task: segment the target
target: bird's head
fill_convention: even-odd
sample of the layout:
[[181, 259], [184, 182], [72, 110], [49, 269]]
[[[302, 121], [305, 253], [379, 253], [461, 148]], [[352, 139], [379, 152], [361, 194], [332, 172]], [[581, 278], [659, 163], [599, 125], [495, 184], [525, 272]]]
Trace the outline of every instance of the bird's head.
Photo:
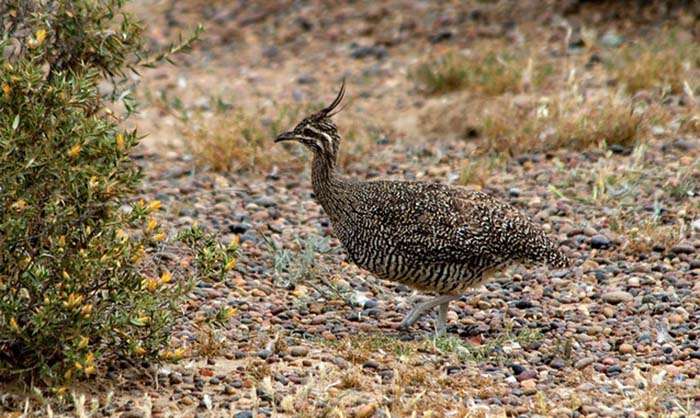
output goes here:
[[340, 90], [338, 94], [332, 103], [319, 111], [306, 117], [291, 130], [283, 133], [276, 137], [275, 142], [290, 141], [295, 141], [301, 143], [312, 151], [318, 156], [330, 157], [334, 162], [337, 155], [340, 142], [340, 138], [335, 125], [331, 119], [331, 117], [338, 113], [336, 109], [343, 99], [345, 89], [343, 80]]

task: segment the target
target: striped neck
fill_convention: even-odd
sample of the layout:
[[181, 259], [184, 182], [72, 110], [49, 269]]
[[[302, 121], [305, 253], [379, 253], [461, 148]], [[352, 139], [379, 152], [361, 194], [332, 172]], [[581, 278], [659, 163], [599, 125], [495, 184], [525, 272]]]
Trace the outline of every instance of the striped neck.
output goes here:
[[336, 173], [336, 157], [322, 152], [315, 152], [312, 164], [312, 184], [316, 199], [321, 205], [330, 217], [332, 221], [335, 221], [335, 215], [343, 211], [344, 198], [347, 180]]

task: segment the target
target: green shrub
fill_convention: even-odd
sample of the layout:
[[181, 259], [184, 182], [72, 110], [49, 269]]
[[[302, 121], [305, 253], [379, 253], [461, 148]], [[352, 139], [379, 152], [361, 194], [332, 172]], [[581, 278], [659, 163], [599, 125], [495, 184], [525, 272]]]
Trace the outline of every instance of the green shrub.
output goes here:
[[[127, 154], [140, 140], [136, 132], [125, 132], [118, 127], [134, 108], [128, 72], [167, 58], [168, 52], [146, 59], [141, 27], [130, 16], [121, 12], [122, 0], [8, 0], [0, 3], [0, 196], [0, 377], [7, 379], [33, 377], [61, 391], [61, 384], [97, 373], [105, 361], [116, 356], [136, 356], [147, 359], [163, 355], [178, 302], [188, 286], [158, 266], [144, 269], [141, 261], [164, 236], [153, 216], [160, 202], [126, 201], [140, 183], [140, 173]], [[193, 42], [196, 35], [167, 51], [176, 52]]]

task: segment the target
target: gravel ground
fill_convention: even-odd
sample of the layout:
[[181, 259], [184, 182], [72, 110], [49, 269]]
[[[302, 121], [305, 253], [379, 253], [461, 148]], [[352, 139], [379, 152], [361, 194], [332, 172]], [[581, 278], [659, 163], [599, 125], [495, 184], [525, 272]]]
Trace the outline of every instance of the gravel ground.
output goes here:
[[[590, 52], [559, 56], [564, 38], [591, 28], [625, 43], [669, 19], [697, 43], [700, 24], [677, 9], [652, 6], [642, 12], [597, 4], [550, 7], [524, 2], [516, 8], [501, 8], [479, 3], [438, 6], [423, 2], [382, 2], [352, 6], [265, 2], [245, 7], [220, 3], [139, 1], [132, 7], [149, 22], [148, 33], [157, 45], [195, 22], [205, 20], [209, 29], [202, 44], [179, 66], [145, 72], [142, 89], [146, 105], [133, 124], [149, 134], [136, 156], [146, 175], [141, 197], [163, 201], [162, 224], [171, 235], [196, 223], [218, 233], [224, 242], [241, 237], [241, 255], [235, 271], [223, 282], [199, 284], [183, 308], [185, 315], [174, 334], [174, 345], [193, 349], [181, 362], [151, 367], [148, 373], [128, 368], [112, 370], [88, 391], [97, 404], [95, 416], [236, 416], [350, 416], [354, 417], [417, 416], [697, 416], [700, 405], [700, 208], [699, 139], [696, 132], [680, 134], [663, 124], [644, 134], [644, 146], [577, 151], [562, 149], [490, 160], [473, 153], [476, 141], [453, 135], [437, 140], [422, 125], [441, 106], [462, 103], [469, 92], [428, 98], [416, 89], [409, 70], [428, 55], [453, 48], [467, 48], [483, 39], [526, 39], [564, 62], [588, 62]], [[404, 286], [379, 280], [348, 262], [321, 207], [314, 202], [309, 173], [296, 153], [281, 152], [282, 158], [257, 169], [219, 174], [195, 165], [183, 142], [178, 119], [155, 98], [176, 97], [189, 112], [209, 112], [215, 97], [229, 98], [250, 111], [278, 102], [317, 103], [332, 98], [343, 75], [348, 81], [349, 108], [338, 116], [342, 134], [355, 125], [373, 132], [362, 142], [347, 141], [343, 171], [361, 178], [387, 177], [463, 183], [465, 167], [476, 164], [480, 181], [465, 181], [514, 204], [543, 224], [575, 256], [577, 266], [564, 273], [515, 266], [450, 305], [448, 336], [435, 340], [433, 326], [437, 311], [423, 317], [410, 332], [398, 332], [398, 323], [421, 295]], [[206, 330], [197, 319], [221, 305], [235, 307], [237, 312], [222, 329]], [[668, 95], [663, 103], [670, 112], [699, 112], [680, 95]], [[584, 76], [587, 85], [609, 86], [604, 76], [592, 69]], [[618, 181], [601, 193], [595, 187], [602, 175]]]

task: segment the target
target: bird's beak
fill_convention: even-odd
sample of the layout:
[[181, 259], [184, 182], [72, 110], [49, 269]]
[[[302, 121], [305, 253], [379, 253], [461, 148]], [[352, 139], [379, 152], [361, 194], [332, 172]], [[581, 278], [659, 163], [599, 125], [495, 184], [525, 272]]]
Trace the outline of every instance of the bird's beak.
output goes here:
[[275, 138], [275, 143], [283, 141], [293, 140], [295, 138], [294, 134], [290, 131], [289, 132], [285, 132], [279, 135]]

